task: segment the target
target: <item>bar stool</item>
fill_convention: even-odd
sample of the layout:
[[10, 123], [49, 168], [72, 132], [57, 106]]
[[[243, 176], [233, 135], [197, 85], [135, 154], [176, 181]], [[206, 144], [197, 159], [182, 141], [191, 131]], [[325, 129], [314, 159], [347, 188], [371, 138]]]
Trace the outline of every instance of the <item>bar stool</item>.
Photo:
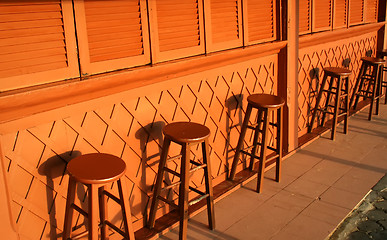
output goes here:
[[[308, 127], [308, 132], [312, 131], [314, 122], [318, 111], [322, 111], [322, 117], [320, 126], [323, 126], [327, 114], [332, 114], [333, 116], [332, 130], [331, 135], [331, 139], [334, 141], [338, 117], [344, 116], [344, 133], [346, 134], [348, 130], [349, 104], [349, 76], [352, 72], [349, 70], [344, 68], [332, 67], [328, 67], [324, 69], [324, 77], [316, 100], [316, 104], [312, 116], [311, 121]], [[321, 109], [320, 107], [320, 103], [322, 96], [325, 91], [327, 94], [325, 104]], [[335, 105], [330, 105], [332, 95], [335, 96]], [[324, 89], [328, 79], [330, 76], [330, 80], [328, 89]], [[343, 106], [344, 107], [340, 108], [340, 103], [344, 102]], [[333, 107], [333, 112], [329, 110]], [[333, 85], [336, 81], [336, 86]], [[342, 85], [346, 86], [343, 89]], [[344, 98], [344, 100], [341, 99]]]
[[[258, 159], [259, 161], [257, 185], [256, 191], [259, 193], [261, 191], [264, 172], [266, 162], [276, 159], [276, 181], [280, 182], [280, 174], [282, 155], [282, 136], [283, 106], [285, 102], [282, 98], [274, 95], [264, 94], [252, 94], [247, 98], [248, 104], [245, 115], [244, 120], [242, 124], [241, 131], [233, 161], [229, 179], [232, 180], [234, 179], [239, 158], [241, 152], [251, 157], [250, 162], [249, 169], [253, 170], [254, 159]], [[253, 145], [244, 150], [242, 148], [247, 128], [254, 129], [254, 134]], [[269, 125], [276, 127], [276, 148], [268, 146], [268, 138], [267, 134]], [[253, 108], [258, 109], [258, 115], [257, 122], [251, 126], [249, 124], [250, 116]], [[269, 118], [275, 111], [277, 112], [277, 122], [270, 122]], [[266, 150], [269, 149], [274, 151], [276, 155], [267, 158]], [[259, 157], [256, 154], [258, 145], [261, 146]], [[259, 143], [259, 133], [263, 134]], [[245, 151], [251, 149], [251, 152]]]
[[[155, 217], [159, 199], [160, 200], [178, 209], [180, 218], [179, 235], [179, 239], [186, 239], [188, 219], [188, 206], [192, 205], [204, 199], [207, 199], [207, 208], [209, 227], [212, 231], [215, 227], [212, 182], [209, 155], [209, 150], [208, 139], [211, 131], [205, 126], [197, 123], [189, 122], [176, 122], [167, 125], [163, 128], [164, 138], [163, 146], [160, 159], [156, 182], [150, 210], [148, 225], [149, 228], [153, 228], [155, 223]], [[206, 193], [189, 186], [189, 174], [200, 169], [204, 169], [204, 173]], [[161, 191], [169, 189], [180, 184], [178, 205], [161, 196]], [[190, 159], [190, 150], [193, 145], [199, 144], [200, 142], [202, 146], [203, 164]], [[165, 172], [168, 172], [180, 178], [180, 181], [162, 188], [163, 177]], [[167, 159], [169, 148], [172, 141], [182, 146], [181, 155], [180, 155]], [[173, 159], [177, 159], [181, 156], [181, 168], [179, 173], [166, 167], [166, 162]], [[199, 194], [200, 197], [190, 202], [188, 200], [188, 195], [189, 189]], [[191, 163], [195, 168], [190, 168]]]
[[[384, 101], [385, 100], [384, 104], [387, 104], [387, 79], [386, 81], [385, 76], [382, 76], [381, 79], [381, 94], [380, 92], [381, 96], [380, 97], [384, 96], [385, 97]], [[382, 59], [387, 56], [387, 49], [383, 49], [383, 50], [378, 51], [378, 57]], [[384, 65], [382, 69], [383, 69], [383, 72], [387, 72], [387, 67]], [[383, 87], [385, 90], [383, 95], [382, 91], [383, 92]]]
[[[359, 100], [359, 97], [363, 97], [363, 99], [369, 98], [371, 102], [370, 107], [368, 120], [371, 120], [372, 116], [372, 113], [374, 102], [376, 102], [375, 114], [378, 115], [379, 110], [379, 106], [381, 83], [382, 67], [385, 62], [383, 59], [371, 57], [364, 57], [360, 60], [362, 60], [362, 64], [360, 69], [359, 74], [354, 87], [351, 99], [350, 104], [355, 110]], [[370, 70], [371, 74], [368, 74]]]
[[[79, 156], [70, 161], [67, 166], [67, 170], [70, 176], [69, 181], [64, 224], [63, 239], [77, 239], [88, 234], [88, 240], [98, 240], [98, 226], [101, 225], [101, 240], [108, 239], [107, 225], [113, 229], [126, 239], [134, 240], [134, 233], [131, 220], [131, 210], [127, 203], [124, 202], [128, 200], [125, 184], [121, 180], [125, 173], [126, 169], [126, 165], [123, 160], [113, 155], [102, 153], [92, 153]], [[107, 220], [107, 197], [112, 200], [118, 203], [121, 207], [124, 225], [124, 231], [117, 227]], [[71, 236], [73, 215], [74, 209], [88, 219], [88, 231], [82, 233], [76, 236]], [[88, 187], [88, 208], [87, 212], [74, 203], [77, 183], [82, 183]], [[106, 189], [106, 184], [117, 182], [119, 197], [115, 196]], [[98, 224], [98, 218], [100, 218], [100, 224]]]

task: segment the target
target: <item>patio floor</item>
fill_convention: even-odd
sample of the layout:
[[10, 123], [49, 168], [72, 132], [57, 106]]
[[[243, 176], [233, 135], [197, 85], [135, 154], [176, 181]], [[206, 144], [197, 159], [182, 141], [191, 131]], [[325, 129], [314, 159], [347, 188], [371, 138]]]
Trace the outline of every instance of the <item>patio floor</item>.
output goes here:
[[[283, 161], [282, 178], [280, 184], [274, 181], [274, 169], [269, 170], [265, 175], [262, 193], [258, 194], [254, 191], [256, 184], [256, 176], [249, 182], [243, 184], [236, 190], [216, 202], [215, 206], [216, 228], [212, 231], [207, 228], [207, 212], [203, 211], [190, 218], [188, 229], [188, 239], [194, 240], [217, 239], [267, 239], [278, 240], [325, 239], [362, 199], [369, 191], [387, 172], [387, 105], [381, 104], [379, 117], [374, 115], [372, 121], [368, 121], [368, 107], [350, 118], [349, 123], [349, 132], [346, 136], [342, 132], [342, 124], [338, 128], [335, 142], [330, 140], [330, 130], [319, 138], [298, 150], [294, 154]], [[178, 239], [178, 226], [157, 238], [159, 239]]]

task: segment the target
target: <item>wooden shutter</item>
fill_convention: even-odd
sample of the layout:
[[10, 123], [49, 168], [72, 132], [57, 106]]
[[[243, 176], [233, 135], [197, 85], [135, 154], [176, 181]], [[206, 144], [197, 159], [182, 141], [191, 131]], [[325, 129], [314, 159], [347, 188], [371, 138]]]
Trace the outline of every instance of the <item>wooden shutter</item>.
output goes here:
[[103, 1], [87, 0], [84, 1], [78, 0], [73, 2], [75, 3], [75, 10], [77, 22], [77, 29], [81, 69], [83, 75], [109, 71], [143, 65], [150, 63], [150, 56], [147, 14], [146, 4], [145, 0], [130, 0], [132, 1], [118, 0]]
[[149, 12], [151, 33], [152, 53], [152, 61], [158, 62], [196, 55], [205, 53], [203, 18], [202, 0], [157, 0], [159, 1], [149, 0]]
[[300, 34], [310, 33], [311, 31], [311, 4], [310, 0], [299, 0], [299, 34], [302, 35]]
[[347, 25], [348, 0], [334, 0], [333, 22], [333, 28], [336, 29], [346, 27]]
[[72, 5], [71, 1], [58, 1], [4, 1], [0, 3], [0, 91], [2, 91], [34, 85], [72, 78], [79, 76], [77, 61], [75, 39], [75, 33], [73, 25]]
[[350, 0], [349, 5], [349, 25], [354, 25], [363, 23], [364, 5], [364, 0]]
[[377, 22], [378, 4], [378, 0], [365, 0], [364, 7], [364, 21], [368, 23], [371, 22]]
[[312, 25], [313, 25], [312, 30], [314, 32], [328, 30], [332, 28], [332, 0], [323, 0], [325, 1], [319, 0], [314, 0], [313, 2]]
[[207, 51], [210, 52], [242, 46], [243, 42], [242, 33], [242, 15], [241, 4], [240, 0], [205, 0], [204, 3], [205, 14], [206, 36], [206, 43]]
[[244, 6], [244, 28], [246, 40], [246, 45], [267, 41], [276, 40], [276, 9], [275, 0], [247, 0], [243, 2]]

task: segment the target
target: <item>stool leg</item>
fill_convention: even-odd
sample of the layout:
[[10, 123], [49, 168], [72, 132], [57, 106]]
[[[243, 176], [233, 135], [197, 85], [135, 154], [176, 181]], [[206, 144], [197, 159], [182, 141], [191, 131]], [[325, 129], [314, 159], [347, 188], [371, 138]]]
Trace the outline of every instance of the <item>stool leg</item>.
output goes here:
[[181, 179], [180, 177], [181, 182], [179, 192], [179, 204], [178, 202], [179, 208], [180, 221], [179, 228], [179, 240], [184, 240], [187, 238], [188, 218], [188, 202], [189, 180], [189, 175], [190, 149], [189, 144], [183, 144], [182, 147], [182, 153], [181, 170], [180, 175], [181, 173]]
[[99, 193], [98, 192], [99, 198], [99, 206], [100, 212], [99, 210], [100, 215], [101, 233], [101, 240], [108, 240], [107, 227], [105, 223], [105, 220], [107, 220], [107, 196], [103, 193], [105, 189], [105, 186], [103, 186], [98, 189]]
[[89, 235], [88, 239], [91, 240], [98, 240], [98, 218], [99, 214], [98, 209], [98, 186], [94, 184], [89, 184], [88, 187], [88, 227]]
[[327, 95], [324, 107], [324, 111], [323, 112], [320, 126], [323, 126], [325, 121], [326, 115], [327, 113], [326, 112], [328, 109], [328, 104], [329, 106], [330, 99], [332, 95], [332, 90], [335, 77], [330, 76], [330, 81]]
[[250, 160], [249, 170], [252, 171], [254, 166], [254, 161], [256, 157], [256, 152], [257, 150], [259, 133], [261, 129], [263, 121], [263, 111], [262, 109], [258, 109], [258, 113], [257, 124], [255, 128], [253, 142], [253, 147], [251, 151], [251, 155]]
[[74, 203], [76, 192], [76, 182], [71, 176], [69, 179], [68, 192], [66, 202], [66, 206], [64, 223], [63, 234], [63, 240], [66, 240], [70, 238], [72, 230], [72, 226], [73, 214], [74, 210], [72, 206], [70, 206]]
[[156, 182], [154, 187], [154, 191], [151, 206], [149, 216], [148, 227], [152, 229], [154, 227], [155, 221], [155, 217], [158, 204], [158, 197], [160, 194], [162, 182], [164, 175], [164, 169], [170, 145], [171, 140], [167, 138], [164, 138], [163, 146], [160, 158], [159, 166], [157, 176]]
[[236, 171], [236, 168], [238, 164], [240, 153], [241, 152], [247, 128], [251, 113], [252, 109], [252, 105], [248, 104], [245, 115], [244, 120], [241, 127], [241, 130], [238, 142], [231, 169], [229, 179], [232, 180], [234, 179]]
[[[357, 93], [361, 88], [362, 83], [363, 81], [362, 76], [364, 75], [366, 68], [366, 66], [364, 62], [363, 62], [359, 71], [359, 73], [354, 87], [353, 90], [350, 102], [350, 108], [352, 105], [355, 110], [356, 108], [356, 107], [358, 99]], [[356, 103], [354, 105], [354, 102], [357, 97]]]
[[348, 126], [349, 112], [349, 77], [345, 77], [347, 78], [344, 78], [345, 84], [345, 90], [344, 94], [346, 94], [345, 99], [345, 104], [344, 109], [345, 107], [344, 124], [344, 134], [347, 134], [348, 130]]
[[381, 65], [377, 67], [377, 71], [378, 70], [375, 84], [376, 92], [376, 113], [374, 114], [378, 115], [379, 113], [379, 108], [381, 93], [382, 74], [382, 65]]
[[125, 231], [126, 235], [126, 239], [134, 240], [135, 239], [133, 225], [131, 219], [131, 210], [129, 205], [129, 198], [127, 195], [128, 191], [127, 191], [125, 183], [122, 182], [122, 178], [117, 181], [120, 199], [120, 203], [123, 217]]
[[313, 111], [312, 116], [310, 123], [308, 127], [308, 132], [310, 132], [312, 131], [314, 122], [317, 115], [317, 109], [319, 108], [319, 104], [321, 100], [323, 92], [323, 90], [325, 86], [327, 79], [327, 75], [325, 74], [323, 78], [323, 80], [321, 84], [320, 88], [316, 101], [315, 107]]
[[385, 91], [384, 94], [384, 104], [387, 104], [387, 83], [386, 76], [384, 75], [387, 71], [387, 67], [382, 66], [382, 70], [381, 83], [381, 94], [383, 90], [383, 87]]
[[[376, 95], [378, 86], [378, 81], [379, 73], [378, 68], [379, 67], [375, 66], [373, 68], [373, 74], [371, 75], [375, 76], [374, 83], [373, 82], [373, 87], [371, 95], [371, 100], [370, 104], [369, 115], [368, 120], [371, 121], [372, 117], [373, 111], [375, 100]], [[371, 83], [370, 82], [368, 87], [370, 87]], [[376, 106], [376, 110], [377, 112], [377, 108]], [[378, 103], [378, 101], [376, 102]], [[378, 104], [376, 105], [378, 106]]]
[[204, 168], [204, 173], [205, 181], [206, 193], [210, 195], [207, 198], [207, 211], [208, 217], [209, 227], [211, 230], [215, 229], [215, 218], [214, 214], [213, 193], [212, 182], [211, 171], [209, 154], [209, 150], [208, 139], [204, 139], [206, 140], [202, 143], [203, 163], [207, 165]]
[[[337, 78], [336, 98], [335, 101], [334, 112], [332, 125], [331, 140], [334, 140], [335, 138], [336, 128], [338, 119], [339, 109], [339, 104], [341, 96], [341, 80], [342, 80], [341, 76]], [[333, 82], [333, 77], [332, 80]]]
[[281, 174], [281, 166], [282, 156], [283, 138], [283, 107], [280, 107], [277, 111], [277, 154], [279, 155], [276, 161], [276, 181], [279, 182], [280, 182]]
[[268, 123], [269, 119], [268, 118], [268, 109], [264, 109], [263, 112], [264, 112], [263, 119], [264, 119], [262, 133], [262, 142], [260, 154], [260, 158], [259, 165], [257, 181], [257, 187], [256, 191], [259, 193], [260, 193], [262, 185], [264, 173], [266, 158], [267, 139]]

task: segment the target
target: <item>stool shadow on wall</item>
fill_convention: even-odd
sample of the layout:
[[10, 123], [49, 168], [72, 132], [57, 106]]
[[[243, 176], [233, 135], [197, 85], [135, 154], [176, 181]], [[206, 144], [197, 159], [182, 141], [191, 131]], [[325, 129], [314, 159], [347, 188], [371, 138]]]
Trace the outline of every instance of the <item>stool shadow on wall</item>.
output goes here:
[[349, 68], [351, 61], [351, 59], [349, 58], [345, 58], [347, 59], [343, 59], [342, 64], [343, 67], [345, 68]]
[[[141, 195], [141, 201], [140, 206], [133, 206], [133, 210], [136, 211], [140, 209], [142, 212], [143, 218], [143, 222], [144, 226], [146, 225], [148, 216], [148, 209], [150, 206], [150, 198], [149, 196], [153, 194], [153, 190], [157, 174], [158, 169], [158, 165], [161, 153], [163, 141], [163, 135], [162, 130], [165, 125], [165, 123], [161, 121], [157, 121], [148, 124], [137, 130], [135, 137], [140, 140], [141, 158], [141, 165], [138, 174], [141, 174], [141, 179], [139, 188], [144, 192]], [[154, 176], [149, 176], [149, 173], [154, 173]], [[139, 214], [136, 212], [133, 214]], [[168, 179], [164, 181], [168, 181]]]
[[[320, 79], [320, 68], [316, 67], [317, 68], [312, 68], [309, 72], [310, 83], [309, 86], [309, 91], [307, 102], [307, 126], [308, 128], [311, 120], [312, 112], [312, 111], [315, 107], [317, 97], [319, 90], [321, 86]], [[320, 122], [320, 113], [317, 117], [316, 122]]]
[[[227, 109], [226, 125], [227, 139], [225, 148], [226, 150], [226, 157], [225, 170], [228, 177], [230, 169], [230, 162], [232, 163], [235, 152], [235, 150], [238, 140], [240, 132], [241, 127], [243, 122], [243, 110], [242, 108], [243, 94], [233, 95], [227, 99], [225, 105]], [[244, 165], [247, 161], [243, 161]], [[246, 168], [246, 166], [243, 167]]]
[[[41, 163], [38, 169], [38, 173], [42, 176], [46, 177], [47, 184], [46, 189], [46, 194], [47, 210], [49, 214], [49, 225], [50, 229], [48, 238], [55, 240], [59, 238], [61, 234], [57, 232], [57, 228], [62, 229], [63, 227], [63, 222], [58, 225], [57, 207], [59, 203], [58, 202], [60, 197], [62, 197], [59, 193], [55, 191], [54, 179], [60, 178], [60, 185], [62, 185], [64, 180], [64, 176], [66, 172], [67, 163], [72, 159], [82, 154], [78, 151], [69, 151], [64, 153], [54, 156]], [[85, 188], [78, 186], [77, 187], [78, 192], [77, 195], [78, 196], [83, 208], [85, 209], [85, 204], [84, 198], [86, 194]], [[63, 210], [63, 219], [64, 217], [65, 202], [64, 205], [59, 207], [58, 208], [59, 209]], [[85, 224], [83, 223], [78, 223], [77, 221], [76, 226], [79, 227]], [[63, 192], [64, 196], [67, 195]]]

